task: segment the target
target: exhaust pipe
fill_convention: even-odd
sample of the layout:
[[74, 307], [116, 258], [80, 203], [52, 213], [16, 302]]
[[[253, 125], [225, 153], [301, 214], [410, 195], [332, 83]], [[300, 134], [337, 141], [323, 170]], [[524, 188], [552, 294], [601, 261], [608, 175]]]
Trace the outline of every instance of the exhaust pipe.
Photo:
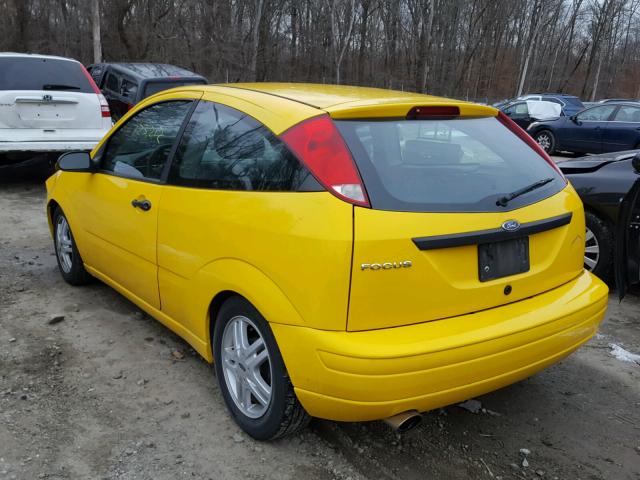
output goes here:
[[418, 411], [414, 410], [409, 410], [384, 419], [384, 422], [388, 424], [393, 430], [399, 433], [405, 433], [409, 431], [421, 423], [422, 419], [421, 415]]

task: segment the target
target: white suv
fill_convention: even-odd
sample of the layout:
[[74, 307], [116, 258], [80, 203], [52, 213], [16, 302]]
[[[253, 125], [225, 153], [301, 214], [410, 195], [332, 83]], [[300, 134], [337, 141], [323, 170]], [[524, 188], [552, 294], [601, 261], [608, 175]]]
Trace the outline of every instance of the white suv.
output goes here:
[[91, 150], [108, 131], [112, 125], [108, 104], [93, 80], [82, 64], [72, 59], [52, 56], [12, 53], [0, 53], [0, 166], [15, 163], [35, 154], [46, 152], [59, 152], [73, 150]]

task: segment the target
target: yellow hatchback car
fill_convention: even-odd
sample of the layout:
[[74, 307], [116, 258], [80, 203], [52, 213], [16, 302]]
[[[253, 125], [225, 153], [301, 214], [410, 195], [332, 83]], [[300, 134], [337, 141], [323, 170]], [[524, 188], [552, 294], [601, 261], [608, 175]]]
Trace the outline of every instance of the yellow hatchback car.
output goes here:
[[457, 402], [521, 380], [565, 357], [593, 336], [606, 311], [608, 287], [583, 269], [585, 225], [581, 201], [551, 160], [521, 129], [494, 108], [424, 95], [368, 88], [316, 85], [259, 83], [185, 87], [162, 92], [143, 101], [118, 122], [91, 154], [75, 152], [60, 157], [57, 171], [47, 182], [49, 219], [61, 274], [73, 286], [95, 277], [107, 283], [186, 340], [215, 367], [223, 398], [237, 423], [256, 439], [271, 439], [295, 432], [312, 416], [341, 421], [387, 419], [404, 429], [419, 421], [418, 413]]

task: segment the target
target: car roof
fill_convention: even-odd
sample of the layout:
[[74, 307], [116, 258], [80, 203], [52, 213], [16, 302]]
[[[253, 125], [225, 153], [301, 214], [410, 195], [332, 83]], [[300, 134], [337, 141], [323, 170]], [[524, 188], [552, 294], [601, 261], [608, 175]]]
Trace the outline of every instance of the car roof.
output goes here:
[[36, 54], [27, 53], [7, 52], [0, 52], [0, 58], [5, 57], [11, 57], [30, 58], [47, 59], [51, 59], [67, 61], [79, 63], [77, 60], [70, 58], [57, 56]]
[[226, 88], [261, 93], [278, 97], [320, 109], [335, 112], [340, 111], [364, 109], [374, 106], [382, 107], [396, 105], [440, 105], [444, 104], [471, 107], [477, 107], [478, 114], [482, 114], [495, 116], [498, 110], [493, 107], [482, 106], [462, 101], [422, 94], [368, 87], [337, 85], [296, 83], [236, 83], [218, 85]]
[[574, 95], [562, 93], [554, 93], [550, 92], [540, 93], [533, 92], [525, 95], [533, 95], [548, 96], [565, 97], [580, 98]]
[[96, 65], [105, 66], [112, 66], [137, 78], [155, 78], [178, 77], [203, 77], [191, 71], [171, 64], [155, 63], [131, 63], [115, 62], [113, 63], [102, 63]]
[[214, 102], [219, 102], [242, 111], [269, 127], [277, 135], [296, 124], [319, 115], [328, 114], [335, 120], [343, 119], [356, 120], [378, 118], [406, 118], [411, 108], [425, 106], [458, 106], [460, 117], [496, 117], [500, 111], [493, 107], [456, 100], [414, 93], [394, 91], [374, 88], [330, 85], [284, 83], [246, 83], [242, 84], [186, 85], [165, 90], [148, 97], [131, 110], [131, 114], [159, 100], [186, 98], [200, 98]]

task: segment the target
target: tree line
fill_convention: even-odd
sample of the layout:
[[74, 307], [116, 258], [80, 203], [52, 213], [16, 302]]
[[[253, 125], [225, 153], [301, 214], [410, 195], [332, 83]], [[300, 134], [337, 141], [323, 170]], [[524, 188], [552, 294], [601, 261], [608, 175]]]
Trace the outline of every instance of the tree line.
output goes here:
[[293, 81], [378, 86], [483, 101], [491, 101], [533, 91], [555, 91], [575, 94], [586, 100], [611, 97], [640, 98], [640, 0], [0, 0], [0, 50], [52, 54], [74, 57], [88, 65], [100, 56], [106, 61], [143, 61], [173, 63], [204, 74], [212, 83], [246, 81]]

